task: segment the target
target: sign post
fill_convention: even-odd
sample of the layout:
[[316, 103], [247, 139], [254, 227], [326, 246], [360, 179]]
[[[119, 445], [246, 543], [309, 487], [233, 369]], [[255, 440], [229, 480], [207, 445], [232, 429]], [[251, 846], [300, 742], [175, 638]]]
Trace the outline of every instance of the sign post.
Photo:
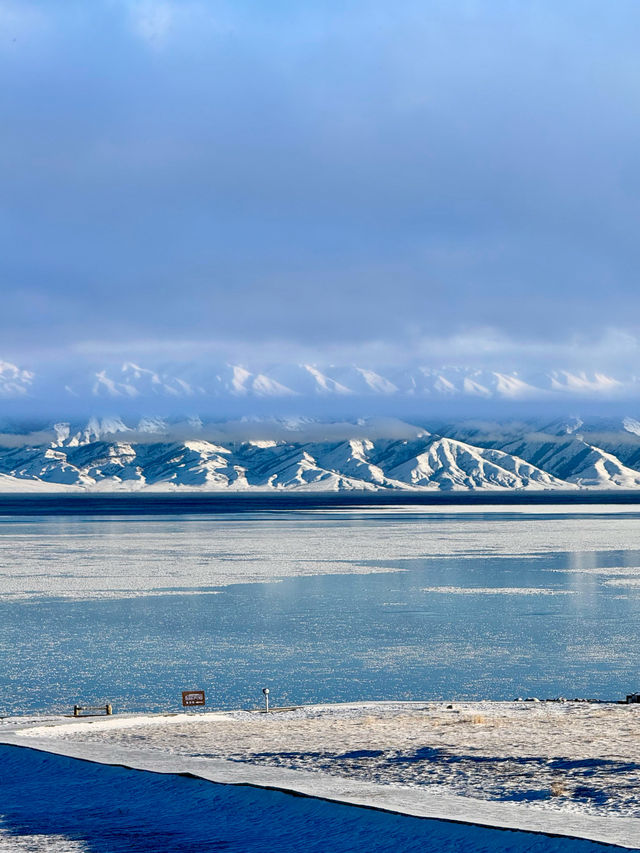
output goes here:
[[190, 690], [188, 691], [182, 691], [182, 703], [183, 707], [190, 707], [205, 706], [205, 694], [204, 690]]

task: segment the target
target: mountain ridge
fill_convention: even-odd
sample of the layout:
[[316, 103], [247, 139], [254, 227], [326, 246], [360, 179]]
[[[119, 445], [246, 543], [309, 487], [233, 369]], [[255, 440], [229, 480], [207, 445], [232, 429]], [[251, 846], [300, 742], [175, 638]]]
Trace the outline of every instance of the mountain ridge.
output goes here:
[[407, 491], [640, 489], [640, 439], [634, 419], [626, 418], [616, 423], [585, 423], [580, 419], [534, 422], [493, 423], [472, 421], [435, 424], [428, 428], [399, 421], [358, 421], [350, 423], [319, 423], [310, 419], [249, 421], [232, 424], [208, 424], [197, 418], [174, 425], [158, 417], [146, 417], [129, 427], [123, 417], [115, 416], [76, 424], [58, 422], [45, 429], [20, 435], [0, 431], [0, 491], [60, 489], [86, 491], [115, 490], [178, 490], [229, 491], [248, 490]]

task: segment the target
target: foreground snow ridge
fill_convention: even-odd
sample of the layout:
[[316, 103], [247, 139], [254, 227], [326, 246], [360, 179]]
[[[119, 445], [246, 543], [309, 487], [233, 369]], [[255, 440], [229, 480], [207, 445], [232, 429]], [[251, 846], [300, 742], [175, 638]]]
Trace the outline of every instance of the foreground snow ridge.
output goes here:
[[90, 720], [5, 718], [0, 724], [0, 741], [98, 762], [168, 773], [189, 773], [220, 783], [254, 785], [412, 815], [586, 839], [640, 850], [640, 708], [609, 703], [556, 702], [466, 703], [416, 702], [381, 702], [304, 707], [267, 714], [256, 711], [120, 716]]

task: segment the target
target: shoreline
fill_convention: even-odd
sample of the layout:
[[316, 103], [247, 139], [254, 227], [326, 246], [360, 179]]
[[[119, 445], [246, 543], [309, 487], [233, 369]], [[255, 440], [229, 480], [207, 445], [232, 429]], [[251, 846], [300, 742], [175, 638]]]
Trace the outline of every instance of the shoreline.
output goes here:
[[74, 487], [73, 491], [51, 489], [21, 490], [0, 491], [0, 516], [77, 515], [133, 515], [141, 509], [154, 514], [220, 514], [271, 511], [288, 511], [409, 510], [431, 512], [453, 508], [457, 511], [479, 512], [507, 506], [511, 511], [549, 511], [556, 507], [556, 512], [595, 512], [597, 508], [610, 507], [609, 512], [632, 512], [640, 510], [640, 489], [604, 489], [585, 487], [571, 490], [557, 489], [489, 489], [442, 491], [427, 488], [402, 490], [332, 491], [285, 489], [275, 491], [256, 487], [243, 490], [207, 490], [187, 487], [171, 490], [94, 490]]
[[[92, 737], [143, 727], [147, 731], [164, 729], [164, 733], [211, 724], [219, 728], [247, 712], [206, 712], [201, 714], [139, 714], [84, 718], [32, 718], [28, 723], [16, 718], [3, 720], [0, 742], [6, 745], [27, 748], [96, 763], [158, 773], [195, 776], [218, 784], [251, 786], [398, 814], [496, 829], [522, 831], [550, 836], [580, 839], [632, 849], [640, 849], [640, 819], [621, 815], [583, 814], [569, 811], [545, 809], [518, 802], [508, 802], [432, 792], [425, 786], [375, 782], [342, 775], [246, 762], [226, 758], [181, 754], [155, 748], [142, 748], [110, 742], [85, 742], [63, 739], [65, 733], [90, 732]], [[334, 714], [384, 712], [391, 707], [406, 706], [409, 712], [426, 703], [361, 703], [306, 706], [302, 711], [307, 714], [323, 714], [329, 718]], [[257, 726], [265, 723], [265, 715], [250, 712], [255, 718]], [[465, 708], [473, 704], [486, 711], [491, 703], [466, 703]], [[284, 714], [278, 714], [278, 726], [288, 725]], [[51, 735], [45, 735], [43, 729], [50, 729]]]

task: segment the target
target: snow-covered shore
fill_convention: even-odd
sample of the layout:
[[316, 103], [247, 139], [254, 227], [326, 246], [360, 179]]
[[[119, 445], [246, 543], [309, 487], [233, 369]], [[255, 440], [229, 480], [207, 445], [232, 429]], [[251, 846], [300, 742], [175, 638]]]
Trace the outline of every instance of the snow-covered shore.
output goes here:
[[80, 720], [60, 718], [6, 718], [0, 722], [0, 741], [99, 762], [169, 773], [189, 773], [221, 783], [250, 784], [415, 815], [584, 838], [640, 850], [640, 706], [562, 702], [386, 703], [311, 706], [267, 715], [249, 711], [154, 715], [128, 715]]

